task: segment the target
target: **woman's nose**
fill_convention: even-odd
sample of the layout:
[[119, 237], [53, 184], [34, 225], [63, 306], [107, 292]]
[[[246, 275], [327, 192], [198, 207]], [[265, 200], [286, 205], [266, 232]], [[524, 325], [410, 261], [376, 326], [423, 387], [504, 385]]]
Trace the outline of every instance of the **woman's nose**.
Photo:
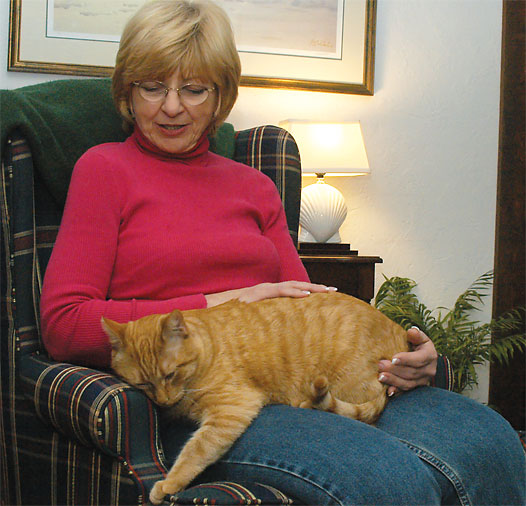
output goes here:
[[167, 94], [163, 102], [162, 107], [163, 110], [166, 114], [171, 116], [176, 114], [184, 108], [177, 90], [169, 89]]

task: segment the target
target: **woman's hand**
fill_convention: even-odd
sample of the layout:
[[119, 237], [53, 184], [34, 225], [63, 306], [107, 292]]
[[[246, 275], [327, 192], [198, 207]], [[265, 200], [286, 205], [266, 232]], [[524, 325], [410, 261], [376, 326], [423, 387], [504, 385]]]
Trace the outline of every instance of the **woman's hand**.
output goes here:
[[407, 391], [423, 385], [428, 385], [434, 378], [436, 374], [438, 356], [433, 343], [427, 335], [416, 327], [412, 327], [407, 333], [408, 341], [413, 345], [413, 351], [395, 354], [391, 362], [384, 360], [380, 361], [379, 366], [380, 375], [378, 380], [389, 385], [388, 394], [390, 397], [400, 390]]
[[306, 297], [312, 293], [321, 293], [338, 290], [336, 288], [323, 285], [297, 281], [287, 281], [278, 283], [264, 283], [245, 288], [206, 295], [207, 307], [212, 307], [234, 299], [249, 303], [270, 298], [285, 297], [290, 297], [299, 298]]

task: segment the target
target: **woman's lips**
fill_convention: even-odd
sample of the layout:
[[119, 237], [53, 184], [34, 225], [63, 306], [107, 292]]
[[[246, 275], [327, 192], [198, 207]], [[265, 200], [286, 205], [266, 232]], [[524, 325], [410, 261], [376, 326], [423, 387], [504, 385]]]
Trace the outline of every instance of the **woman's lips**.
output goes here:
[[162, 124], [157, 124], [161, 131], [167, 135], [174, 136], [181, 134], [184, 130], [185, 131], [188, 126], [189, 125], [180, 125]]

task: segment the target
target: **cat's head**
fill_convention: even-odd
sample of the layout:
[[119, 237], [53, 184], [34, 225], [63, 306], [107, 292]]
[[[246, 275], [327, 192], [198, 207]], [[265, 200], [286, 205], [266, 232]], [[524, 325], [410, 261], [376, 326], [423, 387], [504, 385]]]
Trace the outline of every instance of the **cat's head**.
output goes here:
[[123, 324], [102, 317], [101, 324], [109, 338], [112, 349], [112, 357], [111, 366], [117, 375], [130, 384], [143, 391], [156, 403], [165, 407], [176, 404], [185, 394], [185, 384], [195, 371], [198, 356], [193, 347], [181, 312], [176, 310], [166, 315], [153, 315]]

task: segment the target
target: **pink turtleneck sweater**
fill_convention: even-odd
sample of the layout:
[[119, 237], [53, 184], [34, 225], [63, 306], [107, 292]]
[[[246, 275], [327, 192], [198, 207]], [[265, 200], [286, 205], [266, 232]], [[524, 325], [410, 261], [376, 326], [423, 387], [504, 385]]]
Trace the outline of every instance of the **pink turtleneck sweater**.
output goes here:
[[41, 319], [44, 342], [49, 353], [58, 360], [103, 367], [110, 364], [110, 345], [100, 323], [102, 315], [123, 323], [150, 314], [206, 307], [205, 295], [267, 282], [309, 279], [290, 237], [280, 198], [273, 181], [255, 169], [211, 153], [206, 135], [192, 152], [179, 156], [168, 156], [159, 151], [137, 131], [124, 142], [105, 144], [92, 148], [80, 158], [74, 169], [60, 230], [46, 271], [41, 300]]

